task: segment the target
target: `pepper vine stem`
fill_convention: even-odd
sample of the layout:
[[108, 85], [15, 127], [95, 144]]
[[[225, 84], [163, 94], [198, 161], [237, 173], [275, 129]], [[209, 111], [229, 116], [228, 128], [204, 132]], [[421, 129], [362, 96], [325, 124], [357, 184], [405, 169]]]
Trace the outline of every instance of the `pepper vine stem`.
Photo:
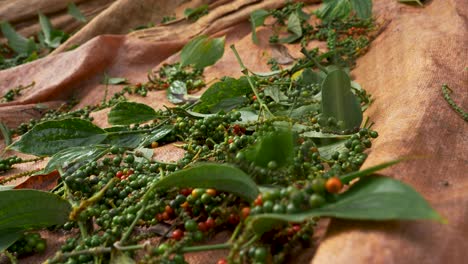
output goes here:
[[229, 243], [222, 243], [224, 244], [206, 245], [201, 246], [197, 246], [185, 247], [181, 249], [182, 253], [195, 252], [213, 250], [218, 250], [229, 249], [233, 246]]
[[468, 121], [468, 112], [465, 112], [461, 107], [456, 104], [450, 96], [450, 92], [451, 94], [453, 92], [451, 88], [446, 84], [443, 84], [442, 87], [442, 93], [444, 98], [450, 106], [455, 112], [461, 116], [464, 121]]
[[76, 220], [79, 214], [89, 206], [100, 200], [103, 196], [104, 198], [105, 193], [109, 187], [113, 185], [117, 178], [113, 178], [97, 193], [88, 199], [81, 202], [80, 205], [74, 208], [69, 217], [72, 220]]
[[230, 47], [233, 51], [237, 60], [241, 67], [241, 71], [246, 77], [252, 90], [256, 97], [257, 102], [260, 104], [260, 110], [265, 109], [270, 116], [274, 117], [274, 116], [271, 112], [267, 106], [263, 101], [259, 95], [259, 93], [257, 89], [253, 83], [252, 79], [250, 78], [249, 71], [245, 66], [242, 61], [233, 43]]

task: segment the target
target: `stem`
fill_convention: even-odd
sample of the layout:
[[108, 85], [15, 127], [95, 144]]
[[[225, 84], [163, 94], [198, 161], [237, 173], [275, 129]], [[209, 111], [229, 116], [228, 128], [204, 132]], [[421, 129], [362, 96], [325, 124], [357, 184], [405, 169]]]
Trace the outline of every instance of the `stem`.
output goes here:
[[232, 243], [240, 231], [242, 226], [242, 221], [241, 223], [237, 225], [230, 239], [229, 238], [229, 243]]
[[141, 130], [124, 131], [112, 132], [107, 132], [108, 135], [119, 135], [132, 134], [136, 134], [143, 133], [152, 132], [152, 129], [143, 129]]
[[196, 246], [186, 247], [182, 248], [182, 253], [195, 252], [213, 250], [231, 249], [231, 244], [229, 243], [222, 243], [224, 244], [206, 245], [200, 246]]
[[[152, 194], [156, 187], [158, 182], [160, 181], [156, 180], [155, 180], [145, 193], [142, 198], [141, 207], [132, 223], [124, 234], [119, 242], [119, 245], [124, 245], [124, 242], [128, 239], [137, 223], [142, 216], [145, 210], [151, 194]], [[163, 177], [163, 171], [164, 170], [160, 169], [161, 177]]]
[[464, 121], [468, 121], [468, 113], [464, 111], [461, 107], [456, 104], [450, 96], [450, 93], [453, 92], [447, 84], [443, 84], [442, 87], [442, 91], [444, 99], [445, 99], [452, 109], [462, 117]]
[[248, 247], [254, 243], [259, 239], [259, 236], [258, 235], [254, 235], [248, 242], [243, 245], [243, 248], [247, 248]]
[[98, 201], [103, 197], [104, 197], [105, 193], [109, 187], [113, 185], [116, 180], [116, 178], [112, 178], [101, 190], [88, 199], [84, 201], [82, 201], [78, 207], [73, 208], [73, 210], [70, 214], [69, 218], [72, 220], [76, 220], [79, 214], [89, 206]]
[[88, 237], [88, 233], [86, 228], [83, 222], [81, 221], [77, 221], [78, 226], [82, 237], [84, 239]]
[[84, 250], [74, 251], [67, 253], [58, 253], [51, 259], [44, 262], [43, 264], [48, 264], [52, 263], [61, 262], [70, 257], [72, 257], [82, 255], [97, 255], [105, 253], [110, 253], [113, 249], [109, 247], [97, 247], [95, 248], [86, 249]]
[[21, 161], [20, 163], [24, 163], [33, 162], [39, 161], [44, 159], [44, 157], [37, 157], [39, 158], [26, 159]]
[[233, 44], [230, 46], [234, 53], [237, 60], [241, 67], [241, 71], [246, 77], [252, 90], [256, 97], [256, 99], [260, 105], [260, 109], [264, 108], [271, 116], [274, 116], [266, 105], [261, 98], [248, 73], [249, 71], [245, 66], [242, 61], [234, 45]]
[[2, 179], [0, 180], [0, 184], [2, 184], [2, 185], [6, 183], [23, 177], [30, 176], [36, 172], [40, 171], [42, 169], [36, 169], [34, 170], [28, 171], [11, 176], [7, 178]]
[[318, 62], [315, 58], [311, 56], [305, 48], [303, 48], [301, 49], [301, 53], [302, 53], [309, 59], [322, 71], [327, 74], [328, 74], [328, 70]]
[[12, 254], [8, 251], [6, 250], [3, 252], [6, 257], [8, 257], [8, 260], [9, 258], [11, 264], [17, 264], [18, 262], [17, 258]]
[[119, 243], [121, 242], [115, 242], [113, 245], [116, 249], [121, 251], [132, 250], [137, 250], [145, 248], [146, 246], [150, 244], [148, 241], [143, 244], [133, 245], [127, 246], [123, 246]]

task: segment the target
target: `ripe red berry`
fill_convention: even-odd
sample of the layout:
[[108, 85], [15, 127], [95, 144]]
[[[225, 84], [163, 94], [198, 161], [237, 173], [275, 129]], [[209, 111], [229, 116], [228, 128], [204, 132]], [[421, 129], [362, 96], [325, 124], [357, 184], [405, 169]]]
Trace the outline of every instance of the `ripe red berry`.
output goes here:
[[204, 222], [199, 222], [198, 224], [198, 228], [201, 232], [205, 232], [208, 231], [208, 228], [206, 223]]
[[215, 222], [213, 218], [209, 217], [205, 222], [206, 226], [208, 230], [214, 228], [215, 226]]
[[120, 179], [122, 178], [123, 174], [123, 172], [122, 171], [118, 171], [115, 176]]
[[217, 263], [218, 264], [228, 264], [227, 260], [223, 258], [221, 259], [219, 259]]
[[181, 229], [177, 229], [173, 231], [172, 234], [172, 238], [178, 241], [179, 240], [183, 238], [184, 234], [184, 233]]

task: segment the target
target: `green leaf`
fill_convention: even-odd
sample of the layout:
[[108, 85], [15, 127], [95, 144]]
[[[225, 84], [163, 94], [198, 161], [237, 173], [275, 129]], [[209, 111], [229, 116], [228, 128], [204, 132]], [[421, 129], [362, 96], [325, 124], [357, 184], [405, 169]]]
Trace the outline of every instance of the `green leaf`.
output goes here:
[[316, 11], [316, 15], [323, 20], [328, 21], [333, 20], [344, 19], [348, 17], [349, 17], [352, 8], [351, 4], [349, 0], [325, 0], [321, 7]]
[[0, 22], [0, 27], [3, 35], [8, 41], [8, 43], [9, 47], [19, 54], [30, 54], [38, 49], [36, 44], [32, 39], [28, 39], [22, 36], [16, 32], [10, 24], [6, 22], [2, 22], [1, 24]]
[[273, 99], [276, 103], [280, 103], [282, 101], [287, 101], [288, 99], [288, 97], [282, 92], [278, 86], [268, 86], [264, 91], [265, 96], [268, 96]]
[[301, 134], [303, 137], [316, 138], [348, 138], [352, 136], [350, 135], [343, 135], [327, 133], [314, 131], [308, 131]]
[[18, 238], [17, 234], [28, 229], [43, 228], [53, 225], [60, 225], [64, 223], [68, 220], [68, 216], [71, 210], [70, 204], [59, 196], [51, 193], [34, 190], [21, 189], [23, 190], [10, 190], [0, 191], [0, 232], [1, 236], [0, 243], [0, 251], [2, 251]]
[[347, 149], [345, 145], [346, 140], [341, 140], [336, 142], [322, 146], [319, 146], [318, 149], [319, 152], [322, 157], [326, 159], [331, 159], [332, 155], [336, 152], [340, 152], [346, 149]]
[[341, 181], [345, 184], [346, 184], [357, 178], [363, 177], [374, 173], [385, 168], [392, 166], [406, 159], [397, 159], [388, 162], [382, 163], [378, 165], [362, 170], [353, 172], [340, 176]]
[[300, 120], [304, 117], [304, 116], [317, 111], [320, 109], [320, 105], [317, 103], [315, 104], [310, 104], [301, 106], [296, 108], [290, 109], [278, 111], [274, 113], [275, 115], [280, 116], [287, 116], [293, 119]]
[[0, 239], [0, 252], [2, 252], [9, 247], [15, 242], [22, 237], [23, 233], [24, 232], [20, 229], [16, 229], [12, 230], [6, 230], [1, 234]]
[[204, 113], [212, 112], [216, 112], [216, 109], [220, 109], [223, 104], [222, 101], [230, 98], [234, 98], [244, 96], [251, 91], [247, 78], [243, 77], [238, 79], [227, 77], [225, 79], [210, 86], [203, 94], [200, 98], [200, 103], [194, 107], [194, 111]]
[[63, 42], [68, 38], [68, 34], [62, 31], [58, 30], [54, 30], [52, 25], [50, 21], [46, 16], [41, 13], [39, 13], [39, 22], [41, 26], [44, 44], [48, 47], [55, 49], [56, 48]]
[[358, 100], [351, 90], [351, 80], [344, 70], [334, 70], [327, 75], [322, 85], [322, 113], [327, 117], [334, 117], [338, 122], [342, 122], [339, 128], [343, 130], [352, 129], [359, 127], [362, 121], [363, 117], [360, 105]]
[[293, 214], [262, 214], [249, 217], [248, 222], [256, 233], [260, 235], [274, 228], [288, 222], [299, 222], [316, 217], [332, 217], [345, 219], [368, 220], [418, 220], [422, 219], [438, 221], [443, 223], [446, 222], [424, 199], [422, 196], [409, 186], [397, 180], [387, 177], [366, 177], [361, 179], [346, 192], [338, 196], [336, 202], [327, 204], [317, 209], [311, 209], [301, 213]]
[[244, 96], [238, 96], [240, 97], [225, 98], [223, 99], [211, 109], [212, 113], [216, 113], [220, 111], [228, 112], [241, 106], [245, 105], [249, 100]]
[[245, 124], [250, 122], [254, 122], [258, 120], [259, 117], [258, 114], [252, 111], [246, 110], [239, 110], [239, 113], [241, 113], [241, 118], [240, 122], [237, 123], [241, 124]]
[[173, 131], [174, 127], [173, 125], [165, 125], [153, 131], [145, 137], [145, 138], [140, 145], [141, 146], [145, 146], [151, 144], [152, 142], [156, 142], [164, 137]]
[[351, 0], [351, 4], [352, 8], [356, 13], [357, 17], [361, 19], [368, 19], [372, 17], [372, 0]]
[[108, 114], [108, 122], [113, 125], [127, 125], [146, 122], [157, 118], [157, 114], [154, 109], [144, 104], [132, 102], [120, 102], [114, 106]]
[[51, 42], [52, 30], [53, 30], [52, 25], [50, 21], [46, 16], [41, 13], [39, 13], [39, 23], [41, 27], [41, 29], [45, 39], [45, 41], [47, 44]]
[[119, 77], [110, 77], [106, 75], [105, 75], [102, 83], [108, 85], [115, 85], [124, 84], [128, 84], [128, 80], [127, 78]]
[[78, 168], [93, 161], [95, 161], [109, 152], [109, 147], [103, 146], [95, 145], [97, 146], [85, 146], [73, 147], [65, 149], [53, 155], [47, 164], [42, 173], [44, 174], [48, 174], [59, 168], [63, 169], [65, 171], [72, 167]]
[[188, 95], [187, 86], [186, 88], [186, 83], [182, 81], [176, 80], [176, 81], [172, 82], [167, 90], [167, 97], [170, 102], [174, 104], [180, 104], [188, 102], [193, 102], [198, 101], [199, 97], [193, 96]]
[[193, 9], [192, 8], [188, 8], [184, 10], [184, 15], [186, 18], [196, 20], [202, 16], [208, 13], [209, 6], [207, 4], [203, 4]]
[[13, 185], [0, 185], [0, 191], [9, 190], [13, 189], [17, 186]]
[[317, 16], [323, 20], [328, 20], [328, 21], [348, 18], [351, 14], [351, 10], [355, 12], [358, 18], [363, 19], [368, 19], [372, 17], [372, 0], [326, 0], [320, 8], [316, 11]]
[[136, 263], [133, 259], [123, 252], [118, 250], [113, 250], [111, 254], [110, 262], [108, 263], [113, 264], [134, 264]]
[[267, 134], [259, 139], [252, 147], [245, 150], [246, 159], [252, 162], [256, 165], [262, 167], [267, 168], [269, 161], [275, 161], [279, 167], [285, 166], [291, 163], [294, 156], [294, 144], [293, 133], [289, 130], [280, 130], [272, 133]]
[[204, 68], [214, 64], [222, 57], [224, 53], [225, 37], [211, 39], [206, 36], [199, 36], [190, 41], [182, 50], [180, 56], [180, 66], [193, 65], [197, 68]]
[[77, 20], [83, 22], [83, 23], [87, 21], [86, 17], [82, 14], [74, 2], [70, 2], [67, 7], [68, 11], [68, 15], [69, 14]]
[[288, 23], [287, 28], [290, 33], [292, 33], [293, 34], [289, 36], [280, 40], [280, 42], [285, 43], [291, 43], [302, 37], [303, 31], [302, 33], [301, 21], [296, 13], [291, 13], [288, 19]]
[[11, 143], [11, 133], [7, 126], [2, 122], [0, 122], [0, 132], [4, 139], [4, 142], [6, 146], [10, 145]]
[[87, 121], [79, 119], [66, 119], [60, 120], [48, 121], [38, 124], [25, 134], [17, 141], [7, 148], [22, 152], [39, 156], [47, 156], [52, 155], [64, 149], [72, 147], [93, 145], [101, 143], [107, 136], [104, 130]]
[[246, 202], [251, 202], [258, 196], [259, 192], [256, 184], [248, 175], [238, 168], [225, 164], [203, 163], [198, 163], [197, 165], [183, 170], [177, 171], [161, 179], [156, 185], [160, 189], [176, 187], [209, 188], [213, 188], [220, 191], [229, 192], [243, 198]]
[[302, 85], [317, 84], [321, 84], [326, 76], [323, 75], [323, 72], [316, 72], [309, 68], [307, 68], [303, 70], [301, 76], [298, 81], [299, 84]]
[[150, 148], [138, 147], [140, 148], [135, 149], [134, 152], [136, 155], [137, 153], [139, 154], [134, 156], [136, 156], [135, 159], [136, 162], [141, 162], [145, 160], [151, 160], [153, 155], [154, 155], [154, 150]]
[[129, 127], [120, 127], [116, 127], [106, 128], [105, 131], [108, 132], [106, 139], [101, 143], [103, 144], [114, 145], [119, 147], [132, 148], [136, 148], [141, 142], [144, 136], [144, 131], [138, 132], [140, 131], [132, 131], [127, 128]]
[[423, 6], [423, 3], [419, 0], [399, 0], [400, 3], [408, 4], [412, 5], [410, 4], [417, 4], [421, 6]]
[[267, 17], [269, 16], [269, 12], [265, 10], [261, 9], [253, 11], [250, 15], [250, 20], [252, 28], [252, 41], [256, 44], [258, 44], [258, 38], [256, 34], [256, 28], [259, 26], [263, 25], [266, 18]]

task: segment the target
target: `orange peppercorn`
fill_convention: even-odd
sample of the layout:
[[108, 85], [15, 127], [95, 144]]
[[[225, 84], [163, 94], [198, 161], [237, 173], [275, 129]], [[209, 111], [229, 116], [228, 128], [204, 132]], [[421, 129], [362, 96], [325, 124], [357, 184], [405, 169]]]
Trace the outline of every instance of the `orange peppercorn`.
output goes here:
[[332, 177], [327, 180], [325, 185], [326, 189], [329, 193], [338, 193], [342, 189], [343, 185], [341, 181], [338, 177]]
[[241, 213], [241, 217], [244, 219], [248, 217], [250, 213], [250, 208], [248, 207], [244, 207], [243, 209], [242, 207]]
[[206, 194], [208, 194], [210, 196], [215, 196], [217, 192], [216, 191], [215, 189], [210, 189], [212, 188], [206, 190]]

